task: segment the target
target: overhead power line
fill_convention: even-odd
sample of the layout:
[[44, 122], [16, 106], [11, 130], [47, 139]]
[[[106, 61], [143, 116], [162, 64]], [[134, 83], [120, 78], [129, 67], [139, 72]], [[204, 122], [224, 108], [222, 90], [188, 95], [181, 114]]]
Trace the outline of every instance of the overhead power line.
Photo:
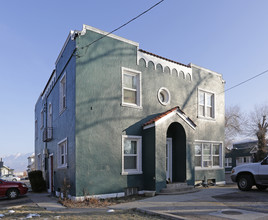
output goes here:
[[[268, 69], [258, 74], [254, 75], [254, 76], [239, 83], [227, 89], [222, 91], [223, 92], [215, 93], [215, 95], [220, 95], [227, 92], [228, 91], [229, 91], [246, 83], [265, 74], [268, 73]], [[185, 106], [185, 109], [192, 107], [198, 106], [199, 104], [199, 102], [195, 103]], [[206, 98], [207, 101], [210, 98]]]
[[220, 93], [219, 94], [223, 93], [227, 93], [226, 92], [235, 88], [252, 80], [262, 75], [263, 75], [268, 72], [268, 70], [266, 70], [252, 77], [237, 84], [227, 89]]
[[106, 37], [122, 28], [132, 22], [148, 12], [157, 6], [165, 0], [162, 0], [158, 2], [152, 6], [148, 9], [138, 15], [122, 25], [103, 36], [95, 40], [83, 47], [82, 48], [82, 49], [86, 47], [88, 48], [90, 46], [100, 40]]

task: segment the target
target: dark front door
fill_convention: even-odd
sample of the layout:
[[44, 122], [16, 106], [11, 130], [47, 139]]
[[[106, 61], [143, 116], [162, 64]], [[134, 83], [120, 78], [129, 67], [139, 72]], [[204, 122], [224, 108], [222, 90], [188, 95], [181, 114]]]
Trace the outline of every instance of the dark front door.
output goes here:
[[167, 139], [170, 138], [172, 139], [172, 182], [185, 182], [186, 180], [186, 136], [185, 131], [183, 127], [180, 123], [174, 122], [169, 127], [167, 133]]

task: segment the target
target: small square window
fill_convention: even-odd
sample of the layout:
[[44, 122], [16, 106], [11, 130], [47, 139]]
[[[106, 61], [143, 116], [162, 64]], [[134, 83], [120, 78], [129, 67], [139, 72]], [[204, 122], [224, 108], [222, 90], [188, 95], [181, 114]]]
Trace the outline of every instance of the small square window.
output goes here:
[[215, 111], [214, 100], [215, 98], [213, 93], [206, 92], [201, 90], [199, 90], [198, 93], [198, 116], [200, 116], [206, 118], [215, 118]]
[[64, 73], [64, 74], [60, 81], [60, 92], [59, 90], [60, 94], [59, 101], [60, 101], [59, 105], [60, 109], [59, 107], [59, 112], [61, 113], [65, 110], [67, 105], [66, 104], [66, 73]]
[[125, 106], [137, 107], [141, 107], [141, 72], [134, 70], [129, 69], [122, 67], [122, 105]]
[[44, 110], [43, 109], [41, 110], [40, 119], [41, 123], [40, 128], [41, 130], [44, 126]]
[[67, 138], [65, 138], [65, 139], [58, 143], [58, 168], [62, 168], [67, 167]]
[[229, 158], [225, 158], [225, 167], [232, 167], [232, 159], [230, 156]]
[[123, 136], [122, 139], [122, 174], [141, 174], [142, 172], [142, 162], [141, 141], [141, 137], [139, 136]]

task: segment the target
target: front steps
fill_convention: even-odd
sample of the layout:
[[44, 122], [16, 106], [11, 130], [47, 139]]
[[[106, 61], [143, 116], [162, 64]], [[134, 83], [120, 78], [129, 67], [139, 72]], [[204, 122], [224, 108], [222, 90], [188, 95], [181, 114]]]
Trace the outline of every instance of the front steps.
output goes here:
[[182, 182], [177, 182], [179, 183], [170, 183], [166, 185], [167, 187], [162, 189], [158, 194], [159, 195], [174, 195], [188, 193], [195, 192], [199, 190], [193, 187], [195, 186], [191, 186], [186, 183]]

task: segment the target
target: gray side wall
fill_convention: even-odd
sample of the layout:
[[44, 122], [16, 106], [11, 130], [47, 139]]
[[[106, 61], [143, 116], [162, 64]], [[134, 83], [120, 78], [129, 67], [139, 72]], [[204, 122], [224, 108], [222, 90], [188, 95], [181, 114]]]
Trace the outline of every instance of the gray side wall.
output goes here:
[[[75, 41], [69, 41], [64, 52], [61, 57], [56, 68], [56, 77], [55, 81], [50, 88], [47, 93], [43, 95], [43, 99], [39, 98], [35, 107], [35, 117], [38, 121], [38, 137], [35, 142], [35, 151], [36, 159], [39, 152], [44, 159], [43, 149], [48, 148], [48, 154], [53, 154], [54, 170], [54, 187], [55, 191], [63, 190], [63, 180], [64, 178], [70, 183], [70, 193], [75, 194], [75, 121], [75, 68], [76, 64], [75, 60], [75, 56], [72, 56], [72, 52], [75, 48]], [[46, 113], [44, 115], [45, 124], [47, 124], [48, 110], [49, 104], [52, 104], [52, 115], [53, 139], [48, 142], [42, 142], [42, 133], [44, 128], [40, 129], [40, 113], [42, 108], [47, 109]], [[68, 155], [67, 162], [68, 166], [65, 168], [58, 168], [58, 143], [67, 137], [67, 147]], [[66, 76], [66, 109], [60, 114], [59, 101], [59, 89], [60, 80], [64, 73]], [[48, 160], [46, 157], [44, 169], [46, 173], [46, 178], [48, 182]], [[43, 108], [46, 104], [47, 108]]]
[[193, 77], [200, 80], [199, 81], [197, 88], [210, 92], [214, 93], [215, 97], [215, 119], [207, 119], [195, 117], [196, 119], [195, 121], [197, 125], [197, 129], [195, 135], [195, 141], [202, 141], [221, 142], [223, 150], [222, 155], [222, 168], [204, 169], [200, 170], [196, 169], [195, 172], [195, 180], [198, 181], [205, 179], [204, 178], [205, 175], [207, 179], [214, 179], [218, 182], [225, 181], [224, 172], [224, 139], [225, 111], [225, 107], [224, 86], [224, 82], [222, 79], [221, 75], [216, 74], [212, 73], [208, 70], [206, 70], [199, 68], [193, 67]]

